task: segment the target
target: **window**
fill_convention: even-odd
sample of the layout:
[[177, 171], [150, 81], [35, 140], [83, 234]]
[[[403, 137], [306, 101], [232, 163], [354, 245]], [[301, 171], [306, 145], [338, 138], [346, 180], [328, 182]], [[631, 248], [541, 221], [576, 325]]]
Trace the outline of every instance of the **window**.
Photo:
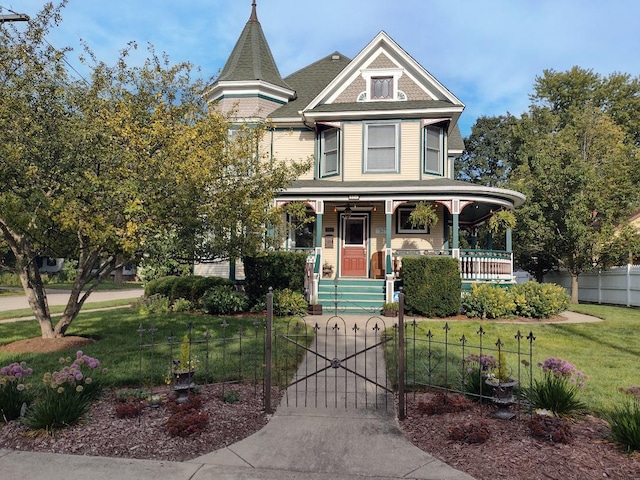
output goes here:
[[332, 129], [325, 130], [321, 132], [321, 146], [320, 175], [322, 177], [338, 174], [338, 160], [339, 156], [338, 141], [339, 141], [337, 128], [330, 128]]
[[371, 77], [371, 99], [394, 99], [394, 79], [391, 75], [387, 77]]
[[430, 126], [425, 128], [424, 151], [424, 169], [425, 173], [429, 173], [443, 175], [443, 136], [441, 127]]
[[430, 234], [430, 227], [425, 227], [419, 228], [412, 225], [409, 218], [411, 213], [414, 209], [414, 207], [401, 207], [397, 209], [396, 220], [397, 218], [397, 233], [411, 233]]
[[367, 124], [365, 127], [365, 172], [398, 172], [398, 164], [399, 124]]

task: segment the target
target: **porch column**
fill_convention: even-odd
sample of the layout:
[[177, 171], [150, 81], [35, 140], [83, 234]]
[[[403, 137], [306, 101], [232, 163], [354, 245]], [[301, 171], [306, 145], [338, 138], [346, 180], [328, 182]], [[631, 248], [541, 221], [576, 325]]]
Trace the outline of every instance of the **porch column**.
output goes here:
[[444, 240], [443, 245], [443, 249], [448, 250], [449, 248], [449, 213], [447, 209], [445, 208], [443, 212], [443, 236]]
[[512, 252], [512, 232], [511, 228], [507, 228], [506, 231], [506, 251], [508, 252]]
[[452, 230], [453, 228], [452, 249], [456, 250], [459, 249], [459, 214], [456, 210], [452, 215], [453, 223]]
[[487, 242], [487, 250], [493, 250], [492, 241], [492, 236], [491, 232], [487, 232], [487, 238], [486, 236]]
[[318, 300], [318, 287], [322, 262], [322, 244], [323, 224], [324, 202], [323, 200], [316, 200], [315, 205], [316, 221], [315, 226], [316, 228], [314, 246], [315, 244], [315, 257], [312, 281], [311, 290], [311, 300]]
[[386, 200], [385, 203], [385, 260], [385, 273], [386, 295], [385, 302], [389, 303], [393, 301], [394, 287], [394, 282], [393, 261], [392, 256], [393, 254], [391, 244], [392, 240], [393, 200]]

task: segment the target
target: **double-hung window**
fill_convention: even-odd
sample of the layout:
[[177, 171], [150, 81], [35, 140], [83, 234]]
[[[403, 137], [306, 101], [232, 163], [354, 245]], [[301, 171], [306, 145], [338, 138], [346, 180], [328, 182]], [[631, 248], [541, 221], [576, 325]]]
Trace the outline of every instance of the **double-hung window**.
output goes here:
[[430, 174], [443, 175], [444, 164], [443, 145], [444, 141], [442, 128], [438, 126], [429, 126], [425, 128], [424, 145], [424, 172]]
[[320, 176], [322, 177], [339, 174], [339, 128], [330, 128], [321, 132], [320, 143], [321, 154], [320, 159]]
[[395, 172], [399, 171], [399, 133], [400, 129], [398, 123], [380, 124], [365, 124], [365, 172]]

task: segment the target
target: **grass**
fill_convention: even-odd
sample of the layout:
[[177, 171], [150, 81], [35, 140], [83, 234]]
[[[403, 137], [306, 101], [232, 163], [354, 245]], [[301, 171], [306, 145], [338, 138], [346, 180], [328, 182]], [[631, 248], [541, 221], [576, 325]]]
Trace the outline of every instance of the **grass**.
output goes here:
[[[590, 305], [575, 305], [571, 310], [601, 318], [602, 322], [575, 324], [544, 324], [530, 323], [517, 325], [508, 323], [486, 321], [450, 322], [449, 342], [457, 342], [464, 335], [469, 344], [478, 345], [478, 330], [481, 326], [486, 332], [482, 340], [485, 347], [495, 348], [495, 343], [499, 337], [509, 350], [515, 350], [514, 336], [519, 329], [525, 337], [531, 331], [536, 338], [533, 344], [533, 363], [542, 362], [549, 357], [560, 357], [572, 363], [588, 377], [585, 387], [579, 391], [579, 397], [591, 412], [602, 416], [624, 400], [625, 396], [618, 391], [619, 387], [627, 387], [640, 384], [637, 367], [640, 360], [640, 344], [637, 333], [640, 326], [640, 310], [621, 307]], [[443, 354], [428, 359], [423, 352], [416, 364], [416, 370], [427, 370], [429, 363], [433, 370], [433, 377], [441, 375], [445, 363]], [[442, 341], [445, 321], [419, 323], [419, 336], [424, 337], [429, 329], [434, 335], [433, 339]], [[457, 368], [452, 362], [448, 362], [449, 375], [453, 376], [460, 371], [460, 356], [454, 347], [448, 350], [448, 357], [453, 358]], [[534, 375], [539, 375], [542, 369], [534, 367]], [[524, 339], [523, 348], [528, 350], [528, 343]], [[514, 372], [519, 365], [509, 364]], [[410, 359], [408, 369], [413, 367]]]
[[[124, 307], [112, 310], [87, 312], [81, 313], [68, 329], [67, 336], [80, 336], [92, 338], [97, 341], [82, 348], [83, 352], [100, 360], [102, 365], [110, 370], [105, 379], [106, 384], [113, 387], [134, 386], [147, 387], [164, 383], [174, 359], [178, 357], [182, 338], [188, 330], [187, 325], [192, 324], [193, 355], [200, 361], [196, 378], [197, 383], [261, 379], [264, 348], [264, 319], [246, 318], [234, 318], [224, 319], [210, 315], [185, 313], [141, 316], [133, 308]], [[34, 371], [34, 383], [38, 383], [45, 372], [59, 369], [59, 357], [75, 357], [75, 349], [61, 352], [12, 354], [0, 352], [0, 366], [17, 361], [25, 361]], [[36, 320], [20, 322], [0, 323], [0, 345], [41, 335]], [[274, 378], [284, 378], [292, 374], [283, 370], [288, 366], [297, 363], [304, 351], [300, 348], [288, 347], [279, 352], [280, 357], [275, 362], [281, 368], [274, 371]], [[274, 330], [281, 331], [296, 321], [277, 318], [274, 322]], [[175, 337], [174, 344], [169, 346], [167, 338], [171, 336]], [[243, 333], [240, 342], [237, 335], [241, 329]], [[151, 326], [156, 329], [154, 333], [150, 333]], [[207, 342], [210, 348], [207, 356]], [[204, 337], [207, 331], [210, 338]]]

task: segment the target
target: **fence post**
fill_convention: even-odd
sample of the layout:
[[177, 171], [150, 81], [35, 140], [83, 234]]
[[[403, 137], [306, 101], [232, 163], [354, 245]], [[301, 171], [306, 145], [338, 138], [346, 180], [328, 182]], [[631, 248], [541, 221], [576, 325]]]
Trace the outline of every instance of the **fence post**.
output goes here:
[[398, 327], [398, 366], [397, 370], [398, 392], [399, 420], [403, 420], [406, 418], [405, 403], [405, 357], [404, 330], [404, 294], [401, 288], [398, 300], [399, 304]]
[[273, 318], [273, 292], [271, 286], [266, 296], [267, 310], [266, 335], [265, 352], [265, 412], [269, 414], [273, 413], [271, 403], [272, 377], [272, 340]]
[[631, 277], [631, 268], [632, 264], [628, 263], [626, 269], [626, 294], [627, 292], [626, 298], [627, 298], [626, 302], [626, 306], [629, 307], [631, 306], [631, 287], [630, 283]]

